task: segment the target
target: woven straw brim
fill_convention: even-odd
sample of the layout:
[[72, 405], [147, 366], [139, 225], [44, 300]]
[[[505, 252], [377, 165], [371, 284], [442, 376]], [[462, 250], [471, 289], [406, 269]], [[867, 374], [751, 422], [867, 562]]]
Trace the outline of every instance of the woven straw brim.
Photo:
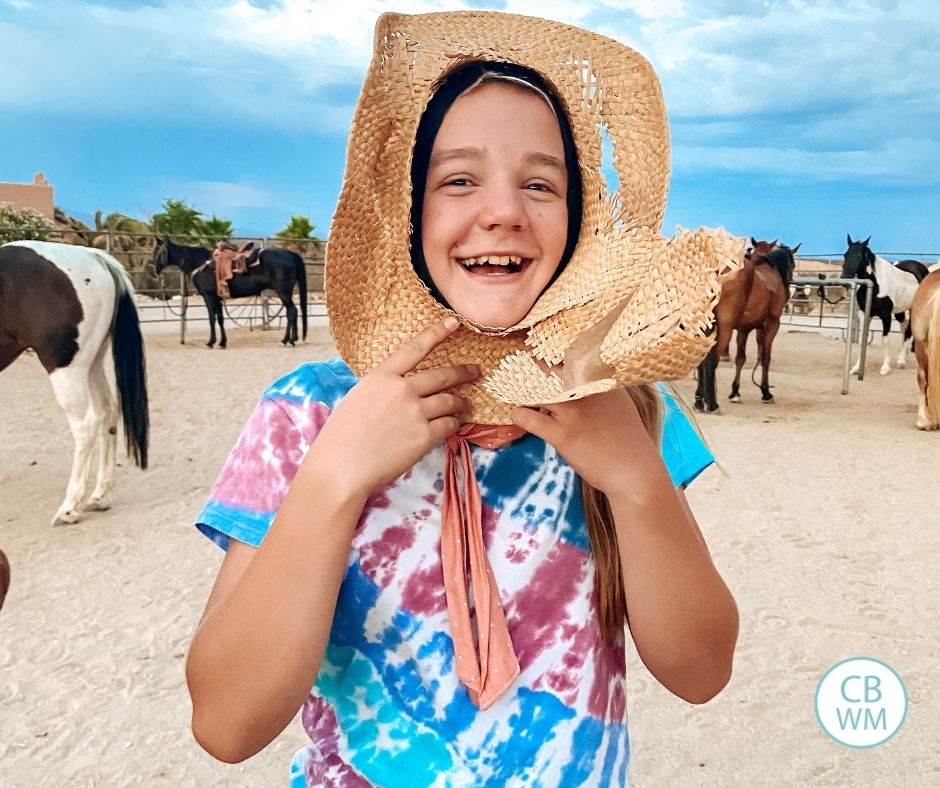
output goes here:
[[[721, 233], [685, 233], [668, 243], [658, 235], [665, 204], [669, 165], [668, 127], [659, 83], [649, 63], [635, 51], [611, 39], [560, 23], [509, 14], [471, 11], [410, 16], [386, 13], [376, 23], [373, 58], [358, 102], [350, 134], [344, 182], [331, 229], [326, 256], [326, 295], [330, 324], [339, 352], [357, 375], [364, 375], [420, 330], [448, 314], [414, 273], [410, 258], [411, 158], [418, 122], [440, 78], [459, 64], [475, 60], [505, 61], [537, 70], [553, 87], [570, 119], [583, 183], [582, 228], [578, 244], [564, 272], [516, 327], [494, 332], [467, 322], [426, 358], [421, 368], [474, 362], [482, 367], [483, 380], [460, 391], [472, 402], [471, 421], [508, 424], [511, 405], [560, 401], [623, 385], [679, 378], [687, 374], [707, 352], [711, 342], [704, 337], [718, 294], [717, 274], [740, 263], [744, 243]], [[610, 194], [601, 172], [602, 128], [612, 144], [618, 189]], [[565, 360], [566, 377], [543, 373], [534, 358], [554, 364]], [[581, 342], [568, 354], [577, 337], [594, 337], [593, 349]]]

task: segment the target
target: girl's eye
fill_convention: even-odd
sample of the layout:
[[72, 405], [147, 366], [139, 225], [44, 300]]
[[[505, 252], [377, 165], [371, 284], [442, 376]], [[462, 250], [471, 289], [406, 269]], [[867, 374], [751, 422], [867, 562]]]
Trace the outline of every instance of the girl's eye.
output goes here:
[[446, 180], [446, 185], [460, 186], [464, 186], [469, 185], [469, 179], [465, 177], [457, 177]]
[[542, 192], [547, 192], [551, 193], [556, 190], [549, 184], [544, 182], [533, 182], [526, 185], [527, 190], [532, 190]]

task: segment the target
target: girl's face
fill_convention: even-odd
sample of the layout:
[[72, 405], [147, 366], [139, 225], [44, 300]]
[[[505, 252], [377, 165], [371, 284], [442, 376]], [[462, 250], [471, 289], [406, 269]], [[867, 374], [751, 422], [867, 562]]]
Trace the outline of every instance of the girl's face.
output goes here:
[[552, 110], [537, 93], [504, 82], [484, 82], [457, 99], [447, 112], [432, 147], [422, 211], [423, 251], [431, 278], [444, 298], [456, 312], [478, 324], [505, 329], [519, 322], [529, 311], [557, 269], [566, 245], [567, 223], [566, 193], [568, 180], [560, 131]]

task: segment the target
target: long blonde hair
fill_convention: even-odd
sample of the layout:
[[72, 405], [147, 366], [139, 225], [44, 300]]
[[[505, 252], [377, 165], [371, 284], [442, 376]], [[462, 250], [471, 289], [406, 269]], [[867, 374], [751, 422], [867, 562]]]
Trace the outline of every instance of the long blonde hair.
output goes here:
[[[598, 611], [602, 633], [607, 639], [616, 640], [622, 637], [627, 618], [627, 611], [621, 563], [614, 520], [607, 496], [601, 491], [594, 488], [581, 479], [582, 500], [587, 530], [595, 562], [598, 594]], [[641, 385], [626, 388], [638, 410], [641, 420], [655, 445], [659, 445], [662, 430], [663, 404], [661, 394], [651, 385]]]

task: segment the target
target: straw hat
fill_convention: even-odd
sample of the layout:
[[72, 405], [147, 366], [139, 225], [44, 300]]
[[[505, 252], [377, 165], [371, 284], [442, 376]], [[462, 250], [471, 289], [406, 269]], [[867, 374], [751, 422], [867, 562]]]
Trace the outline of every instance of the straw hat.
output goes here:
[[[472, 404], [471, 422], [508, 424], [510, 407], [565, 401], [623, 386], [684, 377], [701, 361], [713, 342], [706, 334], [719, 293], [718, 275], [741, 265], [745, 242], [719, 230], [681, 231], [669, 241], [658, 235], [666, 200], [669, 169], [668, 127], [660, 86], [650, 64], [640, 54], [616, 41], [575, 27], [536, 18], [493, 12], [466, 11], [420, 15], [383, 14], [376, 24], [373, 57], [357, 106], [349, 138], [345, 176], [326, 251], [326, 297], [331, 329], [340, 354], [356, 374], [362, 376], [420, 330], [452, 313], [433, 297], [412, 267], [410, 252], [411, 156], [419, 120], [442, 75], [470, 60], [503, 61], [533, 68], [549, 82], [570, 117], [583, 185], [582, 225], [578, 243], [567, 266], [520, 323], [508, 329], [491, 330], [462, 319], [461, 327], [425, 359], [422, 368], [476, 362], [482, 369], [481, 380], [462, 389]], [[602, 126], [612, 142], [618, 188], [610, 193], [601, 173]]]

